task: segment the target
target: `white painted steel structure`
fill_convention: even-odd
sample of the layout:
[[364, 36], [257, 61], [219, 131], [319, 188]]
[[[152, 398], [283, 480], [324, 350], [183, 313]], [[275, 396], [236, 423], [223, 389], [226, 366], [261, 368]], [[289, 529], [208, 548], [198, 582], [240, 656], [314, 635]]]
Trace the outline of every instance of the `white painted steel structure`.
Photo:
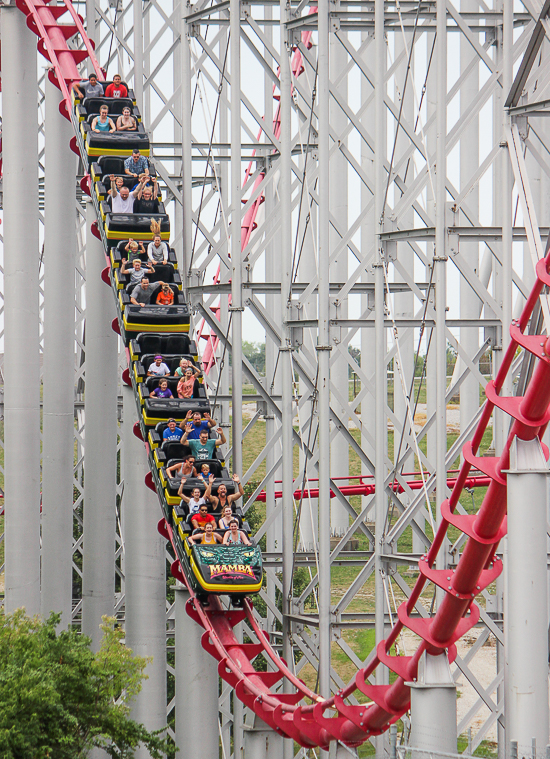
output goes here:
[[[281, 650], [289, 662], [297, 652], [296, 672], [319, 668], [319, 691], [325, 696], [343, 685], [330, 653], [336, 650], [358, 668], [361, 663], [351, 631], [374, 626], [378, 640], [407, 592], [440, 514], [433, 504], [447, 497], [447, 470], [453, 467], [478, 415], [479, 389], [488, 381], [478, 362], [488, 350], [494, 374], [508, 341], [508, 327], [532, 281], [549, 223], [550, 160], [544, 116], [550, 107], [546, 3], [541, 11], [531, 2], [199, 2], [166, 6], [156, 0], [85, 3], [90, 33], [101, 63], [133, 84], [152, 139], [154, 156], [172, 218], [173, 238], [198, 325], [219, 339], [211, 384], [218, 389], [216, 414], [228, 425], [230, 411], [246, 403], [244, 415], [232, 413], [232, 466], [249, 486], [246, 508], [266, 489], [267, 626], [281, 636]], [[32, 101], [19, 95], [21, 72], [27, 77], [24, 93], [32, 92], [36, 43], [16, 8], [3, 8], [6, 607], [38, 611], [39, 514], [38, 203]], [[79, 253], [76, 267], [75, 579], [84, 571], [84, 600], [74, 599], [75, 616], [96, 641], [100, 613], [124, 610], [123, 542], [115, 540], [117, 490], [115, 389], [117, 387], [116, 338], [109, 332], [113, 314], [109, 290], [98, 278], [105, 259], [96, 238], [81, 234], [86, 210], [76, 201]], [[502, 646], [502, 589], [484, 592], [483, 626], [470, 652], [451, 667], [477, 693], [473, 706], [458, 719], [459, 735], [477, 718], [481, 725], [472, 739], [475, 749], [500, 721], [501, 751], [504, 751], [501, 656], [490, 686], [481, 686], [476, 674], [476, 655], [485, 642]], [[266, 376], [260, 376], [242, 354], [242, 339], [266, 340]], [[48, 357], [44, 358], [44, 432], [53, 451], [67, 448], [65, 433], [48, 432]], [[377, 494], [345, 495], [349, 472], [373, 476]], [[232, 720], [229, 688], [222, 688], [220, 732], [227, 751]], [[263, 193], [256, 226], [243, 250], [241, 224], [251, 205]], [[502, 414], [494, 413], [493, 438], [485, 443], [500, 452], [507, 430]], [[56, 550], [43, 521], [42, 584]], [[45, 351], [48, 351], [48, 233], [45, 227]], [[405, 471], [425, 469], [425, 488], [411, 489]], [[164, 646], [164, 629], [133, 630]], [[45, 519], [48, 494], [48, 456], [42, 455]], [[358, 376], [358, 395], [347, 393], [348, 366]], [[454, 566], [463, 538], [448, 547], [447, 565]], [[515, 64], [526, 61], [507, 107]], [[83, 474], [87, 470], [83, 536], [80, 534]], [[292, 499], [292, 492], [304, 484], [319, 494]], [[459, 422], [445, 406], [460, 394]], [[411, 382], [427, 356], [421, 389]], [[459, 355], [454, 369], [447, 369], [449, 347]], [[296, 48], [301, 54], [303, 72], [292, 67]], [[345, 588], [338, 581], [337, 568], [347, 567]], [[360, 365], [349, 354], [350, 345], [361, 349]], [[360, 537], [359, 550], [349, 550], [350, 539]], [[43, 77], [38, 95], [43, 121]], [[242, 397], [243, 378], [253, 392]], [[272, 120], [280, 104], [280, 128]]]

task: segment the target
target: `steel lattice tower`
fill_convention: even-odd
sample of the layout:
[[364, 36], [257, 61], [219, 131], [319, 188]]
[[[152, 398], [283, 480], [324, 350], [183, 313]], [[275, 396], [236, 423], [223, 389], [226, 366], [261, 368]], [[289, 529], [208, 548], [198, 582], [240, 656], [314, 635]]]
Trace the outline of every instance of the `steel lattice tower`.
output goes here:
[[[383, 639], [442, 518], [438, 506], [447, 498], [457, 460], [481, 415], [480, 392], [496, 374], [509, 340], [509, 323], [520, 315], [549, 231], [550, 165], [545, 115], [548, 108], [548, 3], [541, 9], [530, 2], [368, 2], [201, 2], [166, 6], [156, 0], [89, 1], [80, 7], [101, 65], [132, 83], [150, 135], [153, 155], [172, 222], [172, 238], [190, 301], [217, 418], [232, 434], [228, 456], [248, 487], [245, 510], [253, 509], [260, 539], [265, 537], [267, 580], [262, 596], [266, 629], [278, 637], [281, 653], [299, 674], [317, 670], [319, 692], [326, 698], [346, 685], [334, 660], [346, 659], [345, 671], [359, 669], [364, 663], [350, 641], [355, 629], [374, 628], [377, 641]], [[99, 336], [95, 357], [107, 350], [108, 377], [101, 391], [111, 407], [110, 441], [97, 459], [85, 446], [94, 437], [83, 407], [104, 375], [89, 363], [90, 302], [101, 299], [100, 287], [90, 286], [91, 219], [79, 187], [64, 188], [75, 207], [75, 226], [68, 224], [65, 245], [75, 252], [63, 289], [75, 287], [75, 329], [66, 339], [74, 346], [74, 440], [51, 426], [41, 452], [32, 450], [33, 498], [47, 497], [48, 477], [39, 478], [51, 443], [75, 447], [75, 468], [49, 480], [52, 500], [60, 498], [62, 483], [74, 489], [74, 572], [81, 578], [86, 531], [97, 528], [82, 516], [85, 471], [95, 479], [109, 456], [109, 473], [86, 498], [105, 502], [115, 534], [106, 580], [95, 577], [118, 617], [125, 620], [126, 545], [132, 538], [129, 515], [133, 499], [141, 499], [135, 480], [145, 474], [134, 445], [132, 399], [125, 398], [115, 337]], [[472, 750], [498, 725], [499, 752], [505, 756], [503, 589], [501, 580], [485, 590], [475, 643], [453, 664], [453, 676], [468, 681], [476, 695], [457, 727], [459, 735], [476, 721]], [[38, 172], [46, 194], [32, 245], [49, 250], [43, 210], [48, 211], [48, 174], [44, 170], [48, 82], [44, 75], [38, 81]], [[221, 739], [229, 757], [231, 727], [236, 746], [243, 745], [243, 708], [224, 684], [219, 695]], [[476, 658], [487, 640], [496, 646], [494, 677], [488, 686], [476, 677]], [[484, 451], [501, 451], [508, 433], [508, 418], [496, 410]], [[48, 334], [48, 255], [38, 269], [39, 319]], [[172, 598], [166, 605], [166, 630], [154, 631], [156, 649], [173, 646], [176, 609]], [[260, 374], [242, 352], [248, 337], [265, 342], [265, 373]], [[53, 393], [41, 327], [37, 340], [44, 355], [44, 430]], [[520, 354], [515, 363], [516, 393], [525, 387], [530, 369]], [[455, 566], [464, 538], [446, 545], [444, 568]], [[40, 406], [37, 364], [31, 379], [35, 423]], [[439, 597], [417, 603], [419, 616], [428, 616]], [[346, 587], [334, 593], [335, 572], [345, 567]], [[73, 620], [81, 621], [82, 598], [72, 604]], [[377, 683], [387, 683], [388, 672], [378, 668]], [[177, 708], [175, 697], [166, 705], [169, 718]], [[379, 738], [376, 751], [386, 751], [386, 738]], [[43, 577], [50, 553], [43, 549]], [[34, 554], [37, 588], [39, 553]], [[547, 324], [544, 304], [538, 321]], [[459, 409], [447, 408], [459, 396]]]

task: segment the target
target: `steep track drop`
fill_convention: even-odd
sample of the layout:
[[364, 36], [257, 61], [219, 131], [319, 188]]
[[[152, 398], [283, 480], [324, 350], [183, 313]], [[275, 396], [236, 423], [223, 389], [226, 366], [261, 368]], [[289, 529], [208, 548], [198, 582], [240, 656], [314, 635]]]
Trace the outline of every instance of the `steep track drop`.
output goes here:
[[[202, 646], [218, 660], [220, 676], [234, 688], [238, 698], [275, 730], [307, 747], [327, 747], [331, 740], [339, 740], [353, 747], [384, 731], [409, 709], [410, 690], [405, 683], [416, 679], [418, 662], [424, 650], [436, 656], [447, 649], [451, 659], [456, 655], [455, 642], [479, 620], [480, 611], [472, 599], [498, 577], [503, 567], [495, 554], [499, 542], [506, 532], [506, 479], [502, 472], [507, 469], [511, 442], [515, 436], [525, 440], [541, 437], [550, 418], [550, 338], [525, 334], [533, 309], [544, 287], [550, 285], [550, 253], [547, 245], [545, 258], [539, 261], [536, 270], [537, 279], [520, 318], [510, 327], [511, 341], [495, 381], [488, 384], [485, 405], [472, 441], [463, 447], [464, 461], [449, 498], [441, 506], [442, 521], [429, 552], [419, 562], [420, 574], [408, 600], [399, 607], [398, 621], [385, 641], [379, 642], [375, 656], [366, 668], [358, 672], [353, 682], [330, 700], [325, 700], [308, 689], [275, 653], [257, 623], [250, 603], [246, 600], [244, 610], [225, 611], [216, 596], [210, 597], [208, 606], [203, 607], [192, 593], [187, 612], [205, 629]], [[54, 67], [49, 76], [62, 92], [61, 113], [72, 121], [78, 136], [78, 126], [74, 120], [70, 92], [73, 83], [81, 79], [77, 65], [89, 56], [99, 79], [104, 78], [80, 18], [69, 1], [51, 7], [42, 0], [18, 0], [17, 5], [26, 14], [28, 27], [39, 36], [38, 49]], [[494, 458], [480, 458], [476, 455], [494, 407], [502, 409], [514, 420], [502, 454]], [[499, 395], [518, 346], [535, 356], [536, 366], [524, 396], [507, 398]], [[455, 513], [460, 495], [472, 468], [481, 470], [491, 481], [480, 509], [476, 515], [459, 515]], [[467, 535], [466, 545], [455, 570], [437, 570], [432, 567], [450, 524]], [[435, 616], [426, 619], [412, 614], [427, 581], [436, 584], [445, 594]], [[395, 657], [388, 653], [403, 627], [407, 627], [423, 640], [413, 657]], [[367, 684], [368, 679], [381, 662], [398, 676], [392, 685], [379, 686]], [[245, 617], [258, 638], [258, 643], [244, 644], [238, 642], [232, 628]], [[261, 652], [276, 666], [276, 672], [256, 672], [251, 661]], [[272, 687], [284, 677], [297, 691], [289, 694], [274, 693]], [[357, 690], [371, 700], [369, 704], [349, 705], [345, 700]], [[176, 548], [170, 525], [162, 517], [158, 529]], [[84, 49], [72, 51], [66, 42], [76, 34]], [[174, 576], [188, 584], [177, 560], [172, 567]], [[82, 181], [83, 190], [90, 190], [89, 176]], [[304, 697], [314, 702], [309, 706], [298, 705]], [[328, 709], [337, 712], [337, 716], [325, 716]], [[76, 139], [70, 146], [84, 148]], [[67, 13], [69, 23], [59, 23]], [[105, 241], [98, 221], [98, 235]], [[246, 222], [251, 232], [253, 217]]]

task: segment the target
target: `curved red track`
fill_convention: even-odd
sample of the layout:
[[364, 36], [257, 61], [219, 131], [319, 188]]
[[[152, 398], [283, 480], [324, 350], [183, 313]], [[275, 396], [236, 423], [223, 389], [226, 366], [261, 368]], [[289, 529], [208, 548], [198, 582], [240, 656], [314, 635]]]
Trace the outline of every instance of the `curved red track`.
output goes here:
[[[463, 447], [464, 461], [449, 498], [441, 505], [442, 521], [428, 554], [419, 562], [420, 574], [409, 599], [399, 607], [397, 622], [387, 639], [378, 643], [376, 655], [366, 669], [360, 670], [352, 683], [329, 700], [323, 700], [297, 679], [270, 647], [268, 640], [258, 626], [250, 603], [246, 602], [244, 610], [224, 611], [217, 597], [211, 597], [209, 607], [203, 607], [194, 596], [190, 600], [187, 611], [205, 630], [202, 639], [203, 646], [218, 660], [220, 676], [234, 688], [237, 696], [273, 729], [307, 747], [318, 746], [326, 748], [333, 739], [354, 746], [382, 732], [409, 709], [410, 690], [405, 683], [416, 679], [418, 661], [424, 650], [436, 656], [448, 648], [450, 658], [455, 654], [454, 642], [477, 622], [480, 612], [473, 598], [492, 582], [501, 571], [501, 563], [495, 556], [496, 547], [506, 531], [506, 479], [502, 472], [507, 469], [510, 445], [515, 435], [524, 440], [541, 437], [550, 418], [550, 338], [524, 335], [531, 314], [543, 287], [550, 284], [550, 254], [547, 246], [546, 257], [537, 264], [537, 279], [520, 319], [510, 326], [511, 341], [496, 379], [488, 385], [485, 405], [472, 441]], [[71, 119], [72, 108], [70, 90], [73, 83], [81, 78], [76, 65], [89, 55], [101, 80], [103, 76], [93, 52], [93, 44], [87, 39], [81, 19], [68, 0], [51, 8], [42, 0], [18, 0], [17, 4], [27, 17], [27, 24], [39, 37], [38, 48], [53, 66], [50, 78], [62, 91], [61, 114]], [[513, 420], [509, 436], [500, 457], [477, 459], [476, 454], [495, 405], [509, 414]], [[536, 358], [535, 370], [523, 397], [503, 398], [499, 394], [519, 345]], [[490, 484], [478, 514], [466, 516], [454, 514], [460, 495], [472, 468], [479, 469], [489, 477]], [[449, 526], [454, 525], [468, 536], [456, 570], [434, 570], [435, 560]], [[426, 618], [412, 615], [426, 582], [431, 582], [443, 589], [444, 597], [434, 617]], [[387, 654], [403, 627], [409, 628], [423, 640], [413, 657], [395, 657]], [[239, 644], [232, 629], [245, 616], [259, 639], [257, 644]], [[393, 685], [379, 686], [368, 684], [368, 679], [380, 662], [398, 675]], [[261, 651], [278, 669], [274, 672], [256, 672], [251, 662]], [[272, 687], [284, 677], [297, 690], [290, 694], [273, 693]], [[362, 705], [349, 705], [345, 700], [357, 690], [372, 701]], [[78, 34], [85, 49], [78, 51], [70, 50], [66, 41]], [[172, 541], [171, 529], [162, 518], [158, 529]], [[173, 575], [186, 582], [178, 561], [173, 565]], [[303, 707], [297, 703], [305, 697], [314, 703]], [[252, 215], [246, 222], [249, 236], [253, 225]], [[324, 716], [328, 708], [337, 712], [337, 716]], [[68, 15], [68, 23], [59, 23]]]

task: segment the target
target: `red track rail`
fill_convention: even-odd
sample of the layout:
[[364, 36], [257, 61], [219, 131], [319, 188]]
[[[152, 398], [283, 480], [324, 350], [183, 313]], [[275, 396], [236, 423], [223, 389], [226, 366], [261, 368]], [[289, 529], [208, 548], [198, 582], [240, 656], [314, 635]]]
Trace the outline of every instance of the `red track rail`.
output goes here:
[[[344, 485], [338, 488], [340, 493], [348, 497], [358, 495], [365, 496], [374, 494], [375, 490], [375, 483], [367, 483], [361, 482], [367, 477], [357, 476], [361, 483], [350, 485]], [[491, 484], [491, 478], [486, 475], [475, 475], [467, 478], [463, 486], [467, 488], [486, 487]], [[297, 501], [303, 498], [319, 498], [319, 489], [310, 487], [306, 489], [298, 489], [293, 492], [293, 498]], [[411, 490], [420, 490], [424, 488], [424, 482], [420, 479], [409, 479], [406, 486]], [[397, 493], [401, 493], [405, 492], [405, 488], [397, 482], [393, 482], [390, 488]], [[453, 488], [457, 481], [457, 477], [451, 477], [447, 479], [447, 486]], [[256, 498], [257, 501], [265, 502], [266, 498], [266, 491], [261, 491]], [[275, 491], [274, 496], [277, 499], [282, 498], [282, 491]], [[336, 493], [331, 489], [330, 494], [331, 499], [336, 497]], [[348, 479], [346, 478], [331, 478], [335, 480]]]
[[[501, 563], [495, 556], [496, 547], [506, 531], [506, 480], [502, 473], [508, 466], [510, 444], [515, 436], [525, 440], [541, 437], [550, 418], [550, 339], [545, 336], [529, 336], [524, 333], [535, 304], [544, 286], [550, 285], [548, 245], [546, 256], [536, 267], [537, 279], [520, 319], [511, 326], [511, 341], [496, 379], [487, 386], [485, 407], [472, 441], [463, 447], [464, 461], [449, 498], [441, 506], [442, 520], [430, 550], [419, 563], [420, 575], [408, 600], [399, 607], [397, 623], [386, 640], [378, 643], [376, 655], [367, 668], [358, 672], [353, 682], [330, 700], [325, 700], [308, 689], [273, 651], [264, 633], [259, 628], [248, 600], [243, 611], [223, 611], [217, 597], [211, 597], [208, 607], [203, 607], [192, 594], [187, 611], [205, 630], [202, 639], [203, 647], [218, 659], [220, 676], [234, 687], [237, 696], [272, 728], [303, 746], [327, 747], [331, 740], [339, 740], [353, 747], [382, 732], [409, 709], [410, 691], [405, 683], [416, 678], [418, 661], [424, 650], [436, 655], [448, 649], [450, 658], [456, 654], [455, 642], [479, 620], [479, 609], [473, 602], [474, 597], [491, 583], [501, 571]], [[64, 95], [59, 111], [69, 119], [71, 111], [70, 87], [80, 78], [76, 65], [89, 55], [99, 76], [101, 71], [93, 53], [93, 45], [87, 38], [80, 18], [68, 0], [63, 5], [50, 7], [41, 0], [18, 0], [18, 7], [27, 15], [27, 24], [40, 38], [38, 47], [55, 69], [51, 78]], [[506, 412], [515, 420], [500, 458], [479, 458], [475, 456], [495, 405]], [[524, 397], [502, 398], [499, 394], [519, 345], [538, 359]], [[455, 509], [472, 467], [489, 477], [490, 485], [477, 515], [455, 515]], [[457, 527], [469, 537], [455, 571], [439, 571], [432, 568], [450, 524]], [[442, 588], [445, 596], [434, 617], [426, 618], [411, 616], [427, 581]], [[409, 628], [423, 640], [413, 657], [397, 657], [387, 654], [403, 627]], [[378, 686], [368, 684], [367, 680], [380, 662], [386, 665], [399, 676], [392, 685]], [[243, 644], [238, 642], [232, 629], [245, 616], [258, 638], [258, 644]], [[255, 672], [252, 661], [261, 651], [277, 666], [277, 672]], [[297, 689], [293, 694], [274, 693], [271, 688], [284, 677]], [[357, 690], [371, 700], [370, 704], [350, 705], [344, 700]], [[66, 41], [75, 34], [80, 35], [85, 50], [70, 50]], [[159, 524], [159, 531], [174, 543], [171, 528], [162, 518]], [[173, 575], [186, 582], [177, 560], [172, 567]], [[59, 24], [58, 20], [66, 13], [70, 14], [71, 24]], [[338, 711], [337, 717], [324, 717], [328, 708]], [[306, 696], [313, 704], [301, 707], [298, 702]]]

